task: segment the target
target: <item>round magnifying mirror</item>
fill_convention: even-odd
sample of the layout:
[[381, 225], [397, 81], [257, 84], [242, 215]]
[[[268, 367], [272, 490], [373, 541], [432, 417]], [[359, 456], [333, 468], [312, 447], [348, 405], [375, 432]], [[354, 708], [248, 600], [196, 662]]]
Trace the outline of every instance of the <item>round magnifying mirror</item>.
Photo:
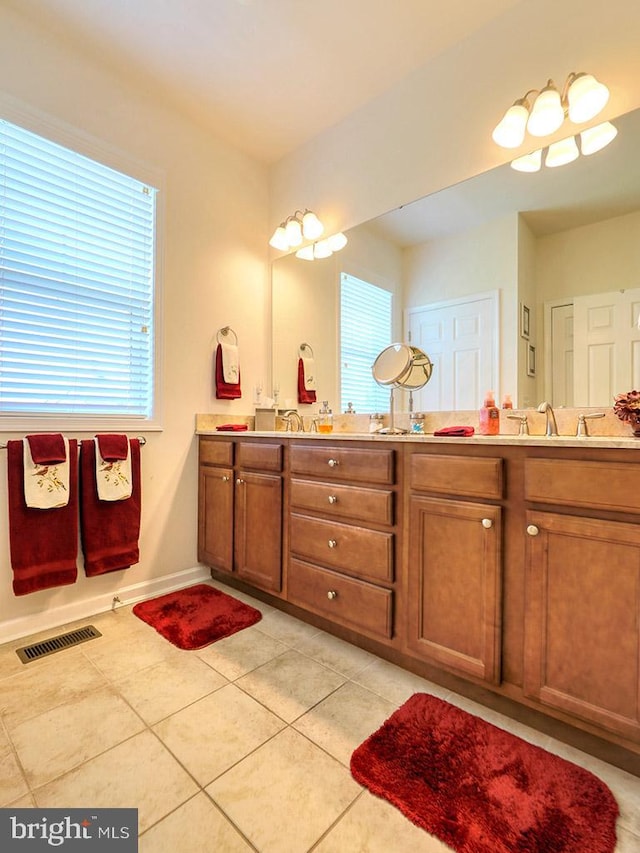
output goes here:
[[403, 376], [410, 369], [412, 357], [411, 346], [400, 343], [395, 343], [382, 350], [376, 358], [372, 366], [372, 371], [373, 377], [377, 383], [383, 386], [394, 386], [398, 384]]
[[422, 388], [431, 378], [433, 367], [432, 363], [428, 355], [419, 348], [409, 345], [411, 352], [411, 358], [409, 366], [405, 374], [400, 378], [399, 383], [402, 387], [408, 390], [417, 390]]

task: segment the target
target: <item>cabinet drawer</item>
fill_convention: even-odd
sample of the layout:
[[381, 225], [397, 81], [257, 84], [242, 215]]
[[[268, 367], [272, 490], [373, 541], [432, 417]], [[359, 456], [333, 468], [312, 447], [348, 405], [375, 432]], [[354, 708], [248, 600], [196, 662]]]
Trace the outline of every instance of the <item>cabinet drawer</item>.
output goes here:
[[484, 498], [500, 499], [503, 495], [503, 460], [498, 458], [482, 458], [457, 455], [414, 454], [410, 457], [410, 485], [412, 489], [447, 494]]
[[199, 458], [200, 464], [220, 465], [229, 466], [233, 465], [233, 442], [225, 441], [210, 440], [201, 438], [199, 444]]
[[237, 444], [237, 455], [238, 465], [243, 468], [249, 468], [270, 471], [281, 471], [282, 467], [282, 445], [242, 441]]
[[290, 465], [292, 473], [315, 476], [320, 476], [329, 481], [353, 481], [371, 484], [392, 484], [394, 479], [394, 451], [390, 449], [375, 450], [348, 448], [324, 444], [319, 447], [300, 446], [292, 443], [290, 451]]
[[551, 459], [527, 459], [525, 465], [525, 498], [530, 501], [633, 513], [640, 513], [640, 492], [632, 485], [638, 482], [640, 467], [637, 463], [624, 463]]
[[393, 582], [393, 534], [370, 530], [361, 527], [292, 514], [291, 518], [290, 539], [291, 552], [312, 561], [321, 563], [352, 575], [378, 581]]
[[292, 506], [301, 509], [321, 512], [335, 517], [388, 525], [393, 524], [393, 492], [381, 489], [377, 490], [358, 487], [291, 479], [290, 501]]
[[368, 583], [354, 579], [296, 560], [291, 560], [288, 575], [288, 594], [289, 600], [341, 624], [379, 637], [388, 638], [392, 636], [392, 612], [393, 592]]

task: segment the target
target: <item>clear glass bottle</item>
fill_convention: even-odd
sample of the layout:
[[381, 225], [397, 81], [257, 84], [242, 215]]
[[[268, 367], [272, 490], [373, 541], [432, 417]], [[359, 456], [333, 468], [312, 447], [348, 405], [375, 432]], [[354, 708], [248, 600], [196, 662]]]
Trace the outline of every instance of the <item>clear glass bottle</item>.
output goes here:
[[410, 429], [411, 433], [424, 434], [424, 414], [420, 413], [410, 413]]
[[383, 418], [382, 414], [378, 413], [372, 413], [369, 418], [369, 433], [376, 433], [380, 431], [383, 427]]
[[323, 405], [318, 414], [318, 429], [319, 433], [331, 433], [333, 429], [333, 418], [332, 411], [328, 406], [328, 401], [323, 401]]

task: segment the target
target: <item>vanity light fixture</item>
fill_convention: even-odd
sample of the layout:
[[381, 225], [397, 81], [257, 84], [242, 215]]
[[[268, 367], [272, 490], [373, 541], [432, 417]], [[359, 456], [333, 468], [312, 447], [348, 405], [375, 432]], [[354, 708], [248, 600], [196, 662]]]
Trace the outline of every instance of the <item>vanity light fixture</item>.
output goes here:
[[591, 74], [572, 72], [567, 78], [560, 92], [551, 78], [541, 90], [530, 90], [510, 107], [494, 130], [492, 136], [495, 142], [503, 148], [518, 148], [524, 141], [526, 132], [535, 137], [544, 137], [552, 134], [561, 127], [566, 117], [575, 123], [583, 123], [595, 117], [605, 106], [609, 98], [609, 89]]
[[348, 242], [347, 237], [341, 231], [323, 240], [317, 241], [310, 245], [304, 247], [296, 252], [296, 257], [302, 259], [311, 261], [330, 257], [333, 253], [341, 250]]
[[304, 212], [297, 210], [276, 228], [269, 242], [272, 247], [282, 251], [287, 251], [292, 248], [300, 246], [304, 240], [315, 240], [323, 234], [324, 227], [316, 214], [306, 208]]
[[580, 154], [588, 156], [601, 150], [617, 136], [617, 128], [609, 122], [605, 122], [583, 131], [579, 134], [553, 143], [544, 149], [540, 149], [515, 159], [510, 163], [513, 169], [523, 172], [536, 172], [540, 170], [544, 158], [545, 166], [552, 168], [569, 163], [578, 158]]

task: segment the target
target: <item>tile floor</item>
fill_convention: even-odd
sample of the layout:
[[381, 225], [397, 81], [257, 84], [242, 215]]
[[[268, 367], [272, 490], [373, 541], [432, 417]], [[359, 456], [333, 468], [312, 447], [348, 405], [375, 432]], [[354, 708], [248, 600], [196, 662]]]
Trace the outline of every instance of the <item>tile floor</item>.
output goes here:
[[97, 626], [103, 637], [23, 666], [14, 651], [24, 640], [0, 646], [0, 806], [138, 807], [141, 853], [240, 853], [247, 850], [263, 853], [445, 853], [449, 848], [413, 825], [389, 804], [371, 795], [353, 780], [348, 769], [351, 751], [415, 691], [432, 692], [592, 770], [610, 786], [620, 805], [617, 853], [640, 853], [640, 780], [406, 672], [363, 651], [235, 591], [226, 590], [263, 611], [260, 623], [198, 652], [178, 651], [125, 607], [80, 622]]

